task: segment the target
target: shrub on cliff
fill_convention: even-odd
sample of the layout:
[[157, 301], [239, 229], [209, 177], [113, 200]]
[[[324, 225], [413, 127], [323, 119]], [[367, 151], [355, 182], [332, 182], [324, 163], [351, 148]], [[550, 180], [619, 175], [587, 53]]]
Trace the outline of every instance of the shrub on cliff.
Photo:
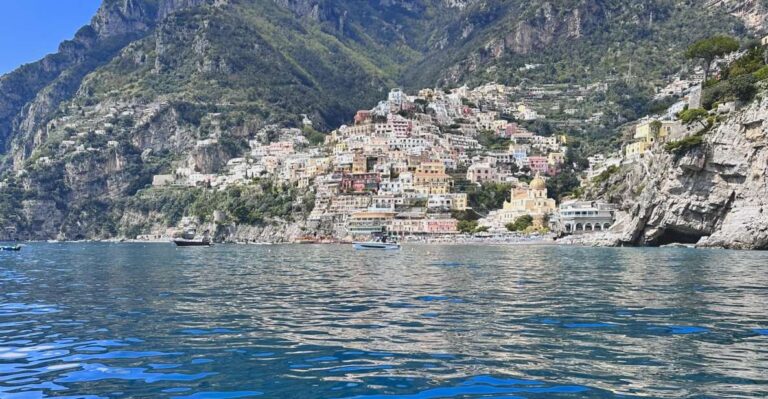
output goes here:
[[672, 141], [665, 144], [665, 149], [667, 152], [680, 155], [685, 153], [692, 149], [700, 146], [703, 142], [703, 138], [701, 134], [696, 134], [676, 141]]
[[753, 75], [758, 81], [762, 81], [763, 80], [768, 79], [768, 66], [763, 66], [763, 67], [753, 73]]
[[620, 169], [617, 165], [612, 165], [608, 167], [603, 171], [592, 179], [592, 182], [597, 185], [601, 184], [606, 181], [614, 174]]
[[748, 74], [735, 77], [718, 83], [711, 87], [705, 89], [702, 96], [702, 105], [704, 109], [710, 109], [714, 108], [715, 104], [724, 102], [737, 100], [744, 102], [748, 102], [752, 100], [757, 92], [756, 84], [759, 79], [752, 74]]

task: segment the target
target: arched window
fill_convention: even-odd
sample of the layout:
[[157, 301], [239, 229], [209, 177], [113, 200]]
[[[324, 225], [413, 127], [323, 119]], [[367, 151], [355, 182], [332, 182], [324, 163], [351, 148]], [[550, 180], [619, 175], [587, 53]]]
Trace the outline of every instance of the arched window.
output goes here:
[[581, 223], [577, 223], [576, 225], [576, 229], [574, 230], [579, 231], [583, 231], [583, 225]]

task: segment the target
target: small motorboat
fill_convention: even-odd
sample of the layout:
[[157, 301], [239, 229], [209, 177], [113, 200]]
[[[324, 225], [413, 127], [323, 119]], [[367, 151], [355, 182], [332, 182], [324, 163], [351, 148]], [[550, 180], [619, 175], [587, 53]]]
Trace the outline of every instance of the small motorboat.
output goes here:
[[390, 242], [371, 241], [369, 242], [353, 242], [353, 245], [356, 250], [397, 250], [401, 249], [400, 243]]
[[206, 230], [201, 238], [197, 238], [196, 231], [195, 229], [190, 229], [182, 234], [181, 238], [177, 238], [172, 240], [176, 245], [180, 247], [205, 246], [213, 246], [209, 236], [209, 232], [210, 231]]
[[0, 251], [20, 251], [21, 249], [21, 245], [16, 245], [12, 246], [0, 246]]
[[174, 239], [173, 241], [176, 245], [180, 247], [199, 246], [212, 246], [211, 240], [205, 239]]

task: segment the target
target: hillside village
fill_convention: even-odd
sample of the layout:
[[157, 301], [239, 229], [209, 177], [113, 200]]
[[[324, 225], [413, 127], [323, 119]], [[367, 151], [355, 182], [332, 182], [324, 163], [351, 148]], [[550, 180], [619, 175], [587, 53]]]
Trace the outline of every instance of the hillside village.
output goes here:
[[[531, 132], [517, 123], [546, 117], [522, 101], [514, 101], [513, 88], [492, 83], [471, 89], [464, 87], [448, 90], [424, 89], [413, 95], [395, 88], [374, 109], [357, 111], [351, 125], [344, 125], [328, 134], [318, 146], [311, 145], [312, 122], [305, 118], [303, 129], [277, 129], [276, 140], [270, 142], [261, 136], [249, 141], [250, 151], [246, 156], [228, 159], [226, 171], [216, 174], [198, 173], [194, 165], [178, 166], [172, 173], [154, 176], [153, 185], [156, 189], [185, 186], [222, 190], [235, 185], [246, 185], [261, 179], [272, 179], [314, 192], [315, 204], [308, 221], [333, 227], [329, 238], [341, 239], [384, 233], [405, 237], [440, 237], [466, 233], [485, 235], [505, 235], [513, 232], [544, 233], [549, 231], [571, 233], [608, 230], [614, 221], [614, 210], [611, 204], [569, 201], [558, 205], [547, 189], [547, 181], [573, 165], [567, 165], [568, 137], [564, 135], [541, 136]], [[636, 142], [627, 146], [621, 156], [596, 155], [589, 158], [589, 169], [584, 171], [584, 182], [599, 176], [612, 166], [632, 161], [652, 147], [654, 138], [649, 132], [653, 120], [649, 118], [637, 124]], [[490, 184], [508, 188], [506, 200], [487, 214], [480, 214], [472, 208], [467, 192], [470, 185], [479, 189]], [[676, 137], [686, 131], [678, 121], [661, 121], [664, 137]], [[217, 145], [217, 137], [197, 141], [198, 148]], [[694, 83], [683, 100], [695, 99], [698, 88]], [[195, 221], [187, 218], [184, 223], [194, 225]]]

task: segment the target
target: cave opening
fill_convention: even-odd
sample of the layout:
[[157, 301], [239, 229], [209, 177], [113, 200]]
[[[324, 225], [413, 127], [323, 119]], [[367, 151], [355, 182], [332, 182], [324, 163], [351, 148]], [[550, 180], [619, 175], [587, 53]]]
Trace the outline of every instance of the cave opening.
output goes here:
[[706, 235], [694, 232], [686, 232], [678, 230], [672, 228], [668, 228], [655, 240], [654, 245], [660, 246], [664, 245], [680, 243], [678, 244], [694, 244], [698, 243], [701, 238]]

